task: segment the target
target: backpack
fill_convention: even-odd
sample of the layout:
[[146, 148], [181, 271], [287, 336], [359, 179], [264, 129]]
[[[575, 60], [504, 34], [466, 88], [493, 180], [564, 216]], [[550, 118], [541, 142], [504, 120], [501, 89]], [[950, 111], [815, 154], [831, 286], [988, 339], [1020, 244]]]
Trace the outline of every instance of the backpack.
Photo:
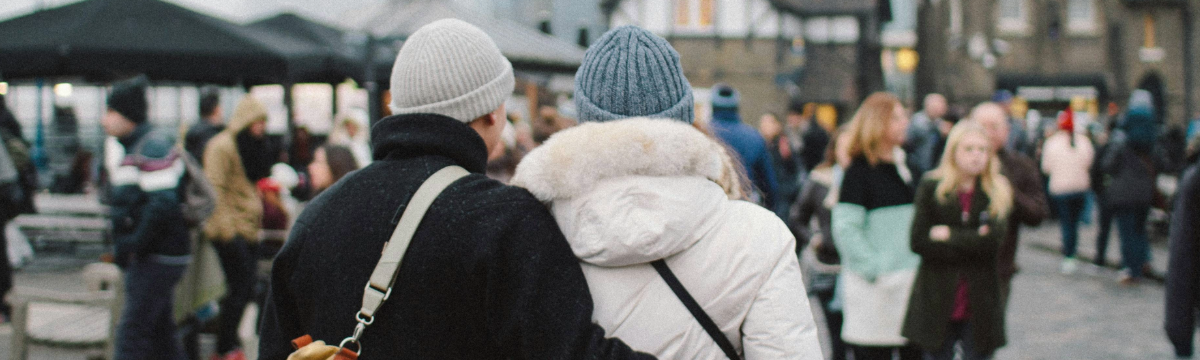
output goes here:
[[184, 150], [180, 156], [186, 168], [184, 177], [180, 187], [180, 205], [185, 222], [191, 227], [198, 227], [209, 218], [216, 208], [216, 191], [207, 178], [204, 171], [197, 160]]

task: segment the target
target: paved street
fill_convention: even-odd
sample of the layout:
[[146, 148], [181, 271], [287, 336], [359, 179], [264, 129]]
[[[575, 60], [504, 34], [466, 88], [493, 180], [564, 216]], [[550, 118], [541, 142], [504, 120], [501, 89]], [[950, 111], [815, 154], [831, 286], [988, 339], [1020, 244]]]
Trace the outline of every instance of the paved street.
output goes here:
[[[1061, 239], [1057, 222], [1048, 222], [1037, 228], [1024, 230], [1018, 260], [1022, 270], [1015, 278], [1007, 322], [1008, 345], [997, 352], [995, 360], [1058, 359], [1099, 360], [1104, 359], [1174, 359], [1173, 351], [1162, 330], [1163, 316], [1163, 286], [1157, 281], [1146, 281], [1134, 287], [1123, 287], [1116, 284], [1116, 269], [1099, 269], [1089, 265], [1081, 266], [1078, 273], [1068, 276], [1059, 273]], [[1081, 257], [1094, 258], [1095, 226], [1083, 226], [1080, 235], [1079, 253]], [[1153, 245], [1153, 265], [1158, 273], [1163, 273], [1168, 259], [1164, 242]], [[1119, 262], [1119, 243], [1114, 228], [1108, 250], [1109, 264]]]
[[[996, 359], [1174, 359], [1173, 351], [1162, 330], [1163, 316], [1163, 285], [1149, 280], [1131, 288], [1116, 284], [1116, 270], [1082, 266], [1076, 275], [1066, 276], [1057, 272], [1061, 258], [1057, 251], [1060, 247], [1057, 224], [1051, 223], [1026, 234], [1018, 257], [1022, 270], [1015, 279], [1007, 322], [1009, 345], [997, 353]], [[1091, 257], [1094, 252], [1094, 230], [1088, 227], [1081, 234], [1080, 255]], [[1154, 267], [1159, 274], [1165, 269], [1168, 258], [1163, 242], [1154, 247]], [[1109, 247], [1109, 264], [1119, 261], [1119, 244], [1114, 232]]]
[[[1020, 359], [1172, 359], [1172, 350], [1162, 330], [1163, 288], [1159, 282], [1148, 281], [1133, 287], [1121, 287], [1115, 283], [1116, 270], [1082, 266], [1077, 274], [1069, 276], [1059, 274], [1059, 241], [1057, 224], [1049, 223], [1039, 228], [1026, 230], [1019, 255], [1022, 271], [1015, 280], [1008, 321], [1009, 345], [996, 354], [997, 360]], [[41, 286], [62, 290], [80, 290], [84, 287], [76, 272], [85, 261], [66, 259], [40, 259], [29, 269], [16, 275], [17, 286]], [[86, 359], [86, 353], [77, 351], [53, 351], [43, 348], [33, 348], [31, 360], [63, 360]], [[1080, 255], [1089, 258], [1094, 254], [1094, 229], [1086, 225], [1081, 232]], [[1155, 243], [1153, 260], [1156, 271], [1163, 272], [1167, 260], [1165, 244]], [[11, 329], [0, 325], [0, 360], [8, 359]], [[1109, 254], [1110, 264], [1119, 260], [1119, 246], [1114, 233]]]

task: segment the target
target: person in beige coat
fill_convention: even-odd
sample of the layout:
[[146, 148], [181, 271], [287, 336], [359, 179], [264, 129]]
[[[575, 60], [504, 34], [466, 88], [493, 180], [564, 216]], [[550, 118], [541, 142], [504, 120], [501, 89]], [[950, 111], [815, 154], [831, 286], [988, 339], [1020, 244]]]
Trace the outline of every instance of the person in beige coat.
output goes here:
[[252, 299], [256, 281], [258, 234], [261, 227], [263, 208], [254, 182], [269, 175], [272, 160], [265, 136], [266, 109], [259, 101], [247, 96], [236, 107], [227, 128], [212, 139], [205, 150], [203, 162], [206, 176], [217, 192], [217, 205], [212, 215], [204, 225], [203, 233], [215, 246], [226, 278], [227, 292], [220, 305], [218, 341], [217, 349], [222, 359], [233, 360], [244, 359], [237, 334], [237, 326], [247, 303]]

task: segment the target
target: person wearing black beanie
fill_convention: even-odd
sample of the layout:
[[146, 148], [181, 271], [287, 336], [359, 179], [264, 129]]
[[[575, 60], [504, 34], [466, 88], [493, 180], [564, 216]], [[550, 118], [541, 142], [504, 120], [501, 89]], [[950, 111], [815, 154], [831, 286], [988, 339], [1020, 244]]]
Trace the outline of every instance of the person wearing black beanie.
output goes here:
[[125, 272], [126, 299], [116, 334], [116, 359], [185, 359], [181, 344], [175, 337], [172, 294], [190, 260], [189, 230], [182, 213], [177, 189], [186, 169], [173, 137], [169, 131], [154, 131], [153, 126], [147, 123], [146, 77], [141, 76], [113, 84], [108, 101], [108, 111], [100, 121], [109, 137], [106, 141], [104, 164], [109, 175], [110, 191], [110, 214], [115, 263]]
[[148, 105], [145, 94], [148, 86], [148, 79], [144, 76], [139, 76], [134, 78], [119, 82], [113, 84], [111, 93], [108, 100], [108, 106], [109, 110], [115, 111], [134, 123], [141, 124], [146, 122]]

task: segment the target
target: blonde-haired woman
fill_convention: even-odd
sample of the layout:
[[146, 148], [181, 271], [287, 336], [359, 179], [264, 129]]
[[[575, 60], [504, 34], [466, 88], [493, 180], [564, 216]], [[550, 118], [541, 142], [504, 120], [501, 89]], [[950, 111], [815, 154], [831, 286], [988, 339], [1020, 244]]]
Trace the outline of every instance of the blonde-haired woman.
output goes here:
[[894, 353], [899, 352], [901, 359], [920, 359], [920, 350], [910, 345], [900, 332], [919, 258], [910, 251], [908, 231], [912, 221], [912, 205], [913, 193], [911, 171], [905, 167], [904, 154], [900, 147], [904, 141], [908, 123], [908, 114], [896, 97], [886, 93], [874, 93], [866, 99], [847, 126], [846, 149], [851, 160], [844, 172], [836, 205], [832, 211], [833, 240], [841, 258], [843, 270], [839, 282], [842, 287], [844, 304], [844, 325], [841, 335], [857, 360], [892, 359]]
[[940, 165], [922, 180], [917, 189], [911, 238], [912, 250], [923, 258], [913, 290], [902, 334], [920, 346], [926, 353], [926, 359], [953, 359], [955, 344], [961, 342], [964, 360], [990, 359], [993, 352], [1005, 344], [1004, 317], [997, 264], [997, 253], [1009, 230], [1006, 221], [1013, 205], [1013, 191], [1007, 179], [1000, 173], [1001, 165], [984, 128], [975, 122], [961, 122], [951, 130]]

